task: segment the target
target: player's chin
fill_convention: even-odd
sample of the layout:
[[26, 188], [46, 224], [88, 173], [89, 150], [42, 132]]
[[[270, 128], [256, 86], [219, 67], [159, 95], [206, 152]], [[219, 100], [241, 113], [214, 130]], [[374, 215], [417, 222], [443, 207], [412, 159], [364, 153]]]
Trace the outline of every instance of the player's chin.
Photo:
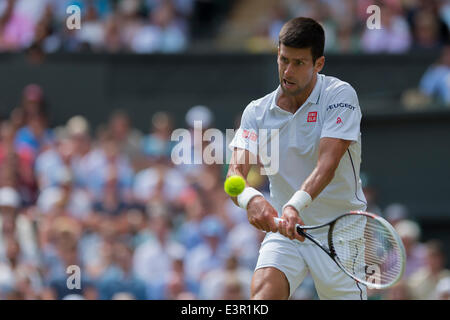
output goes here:
[[282, 82], [281, 86], [284, 93], [290, 95], [298, 95], [302, 90], [298, 85], [288, 88]]

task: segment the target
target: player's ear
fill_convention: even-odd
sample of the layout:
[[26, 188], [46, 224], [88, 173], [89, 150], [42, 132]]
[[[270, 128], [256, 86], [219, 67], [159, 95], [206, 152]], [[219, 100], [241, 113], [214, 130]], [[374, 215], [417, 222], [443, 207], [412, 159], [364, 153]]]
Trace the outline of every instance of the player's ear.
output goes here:
[[323, 69], [325, 61], [325, 57], [323, 56], [320, 57], [316, 59], [314, 67], [315, 71], [316, 72], [318, 73]]

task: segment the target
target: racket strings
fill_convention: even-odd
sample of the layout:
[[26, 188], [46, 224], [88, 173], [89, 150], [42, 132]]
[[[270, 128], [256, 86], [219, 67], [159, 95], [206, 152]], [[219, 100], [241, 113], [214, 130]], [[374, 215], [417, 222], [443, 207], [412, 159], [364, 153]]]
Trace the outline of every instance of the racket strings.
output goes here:
[[332, 238], [332, 245], [341, 264], [345, 269], [363, 282], [375, 285], [387, 285], [396, 281], [403, 269], [402, 252], [396, 239], [390, 230], [376, 219], [362, 215], [347, 215], [336, 221], [333, 231]]

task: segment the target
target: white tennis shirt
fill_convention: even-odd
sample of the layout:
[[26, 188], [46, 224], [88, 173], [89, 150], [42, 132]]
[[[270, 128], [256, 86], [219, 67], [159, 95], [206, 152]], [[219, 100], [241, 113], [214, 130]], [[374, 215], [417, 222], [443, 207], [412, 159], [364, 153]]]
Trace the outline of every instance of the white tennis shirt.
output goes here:
[[272, 145], [260, 139], [261, 129], [279, 129], [279, 169], [274, 173], [268, 175], [270, 186], [270, 202], [278, 212], [281, 217], [281, 208], [301, 186], [316, 166], [318, 158], [319, 144], [320, 139], [326, 137], [338, 138], [352, 141], [349, 148], [342, 158], [332, 180], [319, 195], [300, 215], [307, 226], [325, 223], [341, 214], [354, 210], [366, 210], [366, 202], [359, 177], [361, 157], [361, 143], [360, 122], [362, 116], [356, 92], [351, 85], [334, 77], [318, 74], [316, 85], [305, 103], [293, 114], [280, 108], [276, 103], [279, 96], [282, 92], [280, 87], [271, 93], [257, 100], [252, 101], [245, 109], [243, 113], [240, 126], [229, 146], [231, 149], [238, 148], [246, 149], [256, 154], [260, 148]]

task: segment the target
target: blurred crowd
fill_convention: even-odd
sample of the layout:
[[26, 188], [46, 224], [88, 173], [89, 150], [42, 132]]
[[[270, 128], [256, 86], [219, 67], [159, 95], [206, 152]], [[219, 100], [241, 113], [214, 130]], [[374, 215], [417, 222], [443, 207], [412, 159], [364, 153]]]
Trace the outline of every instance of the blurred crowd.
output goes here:
[[[151, 53], [156, 52], [171, 53], [185, 50], [192, 36], [201, 36], [201, 30], [211, 28], [219, 8], [218, 1], [188, 0], [0, 0], [0, 51], [19, 51], [29, 49], [38, 49], [46, 53], [61, 52], [104, 52], [113, 53], [120, 52]], [[73, 5], [78, 6], [80, 15], [80, 28], [70, 30], [67, 25], [76, 22], [77, 11], [69, 9]]]
[[[32, 48], [41, 50], [46, 53], [59, 52], [123, 52], [146, 53], [160, 52], [166, 53], [187, 51], [195, 38], [205, 38], [209, 40], [209, 49], [216, 45], [221, 34], [227, 30], [226, 26], [233, 23], [233, 8], [251, 0], [228, 1], [224, 0], [0, 0], [0, 51], [17, 51]], [[438, 49], [449, 40], [450, 16], [450, 0], [283, 0], [279, 1], [267, 0], [270, 5], [261, 17], [249, 16], [243, 30], [238, 28], [237, 33], [247, 35], [240, 48], [252, 52], [274, 51], [278, 43], [278, 34], [283, 24], [291, 18], [298, 16], [308, 16], [321, 22], [326, 32], [326, 52], [351, 53], [359, 52], [376, 53], [401, 53], [421, 50], [428, 51]], [[73, 12], [66, 12], [69, 5], [77, 5], [81, 10], [81, 29], [69, 30], [65, 23]], [[379, 19], [371, 18], [376, 11], [366, 11], [370, 5], [377, 5], [379, 9]], [[379, 29], [370, 29], [367, 25], [376, 25], [379, 21]]]
[[[20, 105], [0, 122], [0, 299], [245, 299], [249, 297], [249, 284], [263, 234], [247, 224], [246, 212], [235, 206], [223, 190], [223, 179], [226, 168], [220, 165], [184, 165], [174, 166], [171, 160], [173, 121], [169, 114], [160, 111], [152, 117], [149, 133], [144, 134], [133, 128], [129, 114], [120, 110], [113, 111], [105, 124], [94, 130], [83, 116], [74, 116], [63, 126], [50, 128], [43, 90], [37, 85], [31, 84], [24, 89]], [[194, 120], [201, 120], [205, 131], [212, 124], [213, 115], [206, 106], [195, 106], [186, 115], [187, 127], [192, 130]], [[78, 266], [81, 271], [81, 289], [69, 289], [67, 283], [69, 266]], [[193, 148], [204, 148], [195, 144]]]
[[[274, 2], [274, 7], [255, 29], [247, 44], [248, 50], [256, 52], [274, 50], [278, 44], [278, 35], [283, 24], [292, 17], [305, 16], [313, 18], [320, 22], [324, 28], [326, 40], [325, 51], [332, 53], [400, 53], [437, 50], [450, 40], [450, 0], [301, 0], [282, 0]], [[371, 5], [376, 5], [380, 9], [370, 9]], [[371, 28], [379, 21], [379, 28]], [[378, 11], [379, 19], [374, 18]]]
[[[170, 114], [163, 112], [154, 113], [148, 133], [143, 133], [133, 127], [131, 118], [125, 111], [117, 110], [110, 115], [107, 122], [94, 130], [87, 119], [79, 115], [72, 117], [63, 126], [51, 127], [43, 89], [35, 83], [24, 88], [20, 104], [0, 121], [0, 299], [249, 299], [251, 278], [264, 233], [251, 226], [244, 211], [233, 204], [222, 189], [227, 165], [212, 164], [174, 165], [170, 155], [175, 145], [171, 138], [174, 123]], [[408, 259], [405, 280], [388, 292], [372, 292], [370, 299], [442, 299], [450, 297], [450, 273], [445, 268], [444, 252], [439, 241], [420, 243], [420, 226], [411, 220], [405, 207], [397, 204], [383, 210], [383, 214], [395, 225], [405, 244]], [[206, 106], [193, 106], [186, 115], [186, 127], [192, 131], [194, 121], [202, 121], [203, 131], [213, 126], [215, 116]], [[292, 299], [317, 299], [311, 278], [307, 277]], [[267, 193], [267, 182], [256, 169], [249, 173], [249, 184]], [[373, 189], [366, 185], [365, 189], [370, 211], [381, 213]], [[80, 269], [80, 286], [73, 288], [67, 284], [74, 265]], [[193, 150], [203, 150], [208, 142], [192, 143]]]

